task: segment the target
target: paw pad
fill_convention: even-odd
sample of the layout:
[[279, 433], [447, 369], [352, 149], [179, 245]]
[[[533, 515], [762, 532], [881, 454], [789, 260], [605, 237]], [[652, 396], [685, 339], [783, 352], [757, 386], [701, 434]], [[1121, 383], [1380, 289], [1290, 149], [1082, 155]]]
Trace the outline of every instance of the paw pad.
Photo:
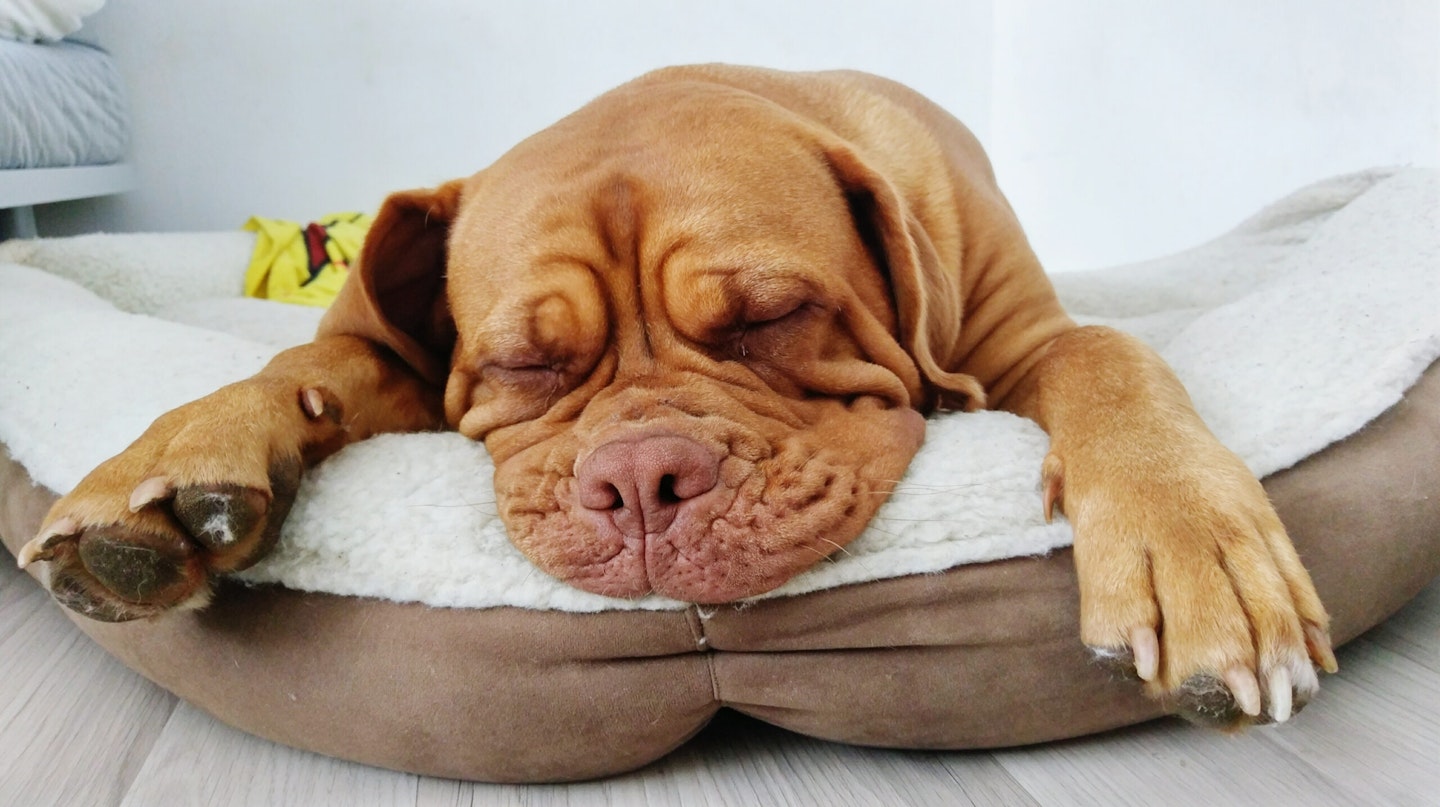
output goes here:
[[216, 484], [184, 488], [176, 493], [172, 506], [174, 514], [196, 541], [211, 551], [220, 552], [233, 548], [248, 538], [263, 521], [269, 506], [268, 498], [259, 491], [234, 484]]

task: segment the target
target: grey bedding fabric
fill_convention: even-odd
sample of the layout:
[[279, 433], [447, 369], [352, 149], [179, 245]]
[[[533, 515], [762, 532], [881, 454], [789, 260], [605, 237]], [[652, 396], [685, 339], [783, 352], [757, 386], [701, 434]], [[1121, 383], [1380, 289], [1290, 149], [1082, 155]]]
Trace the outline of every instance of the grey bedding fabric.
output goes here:
[[130, 125], [129, 110], [119, 72], [110, 55], [95, 47], [72, 41], [30, 44], [0, 39], [0, 169], [45, 168], [107, 164], [120, 161], [126, 154]]

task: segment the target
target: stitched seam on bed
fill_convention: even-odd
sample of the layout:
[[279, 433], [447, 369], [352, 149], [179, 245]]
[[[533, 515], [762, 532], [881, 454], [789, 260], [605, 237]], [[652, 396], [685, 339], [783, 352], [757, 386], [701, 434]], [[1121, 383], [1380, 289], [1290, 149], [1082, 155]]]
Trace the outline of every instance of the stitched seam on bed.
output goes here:
[[712, 698], [716, 703], [721, 702], [720, 687], [711, 646], [705, 630], [705, 619], [700, 613], [699, 607], [693, 605], [686, 609], [686, 621], [690, 628], [697, 651], [701, 653], [705, 661], [706, 668], [711, 684]]

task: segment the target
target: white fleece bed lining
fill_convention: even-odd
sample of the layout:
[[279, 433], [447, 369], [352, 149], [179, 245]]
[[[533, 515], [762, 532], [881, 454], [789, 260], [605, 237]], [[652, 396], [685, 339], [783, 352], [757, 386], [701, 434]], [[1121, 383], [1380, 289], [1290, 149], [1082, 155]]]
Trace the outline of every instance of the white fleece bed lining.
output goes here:
[[[1063, 300], [1081, 321], [1114, 325], [1146, 339], [1173, 365], [1214, 432], [1261, 476], [1286, 468], [1357, 429], [1394, 404], [1440, 351], [1440, 175], [1429, 169], [1386, 169], [1339, 177], [1303, 189], [1262, 211], [1225, 236], [1195, 249], [1144, 264], [1054, 276]], [[0, 439], [36, 481], [60, 493], [71, 489], [90, 468], [122, 449], [162, 412], [257, 371], [279, 348], [307, 340], [319, 311], [238, 298], [249, 235], [221, 234], [102, 236], [0, 243]], [[453, 433], [381, 436], [346, 448], [307, 474], [274, 554], [240, 577], [300, 589], [458, 607], [511, 606], [579, 612], [685, 607], [661, 597], [622, 601], [578, 591], [540, 572], [511, 546], [494, 510], [491, 464], [482, 446]], [[1038, 475], [1048, 438], [1032, 423], [1001, 412], [932, 417], [925, 446], [869, 530], [835, 557], [766, 596], [778, 596], [1049, 551], [1071, 543], [1068, 524], [1043, 522]]]

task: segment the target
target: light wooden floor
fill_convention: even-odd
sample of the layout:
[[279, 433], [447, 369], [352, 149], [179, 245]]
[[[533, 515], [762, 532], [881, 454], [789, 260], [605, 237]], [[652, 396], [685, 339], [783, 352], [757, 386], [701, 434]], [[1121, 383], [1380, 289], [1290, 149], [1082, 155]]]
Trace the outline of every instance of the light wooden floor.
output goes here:
[[1440, 580], [1392, 620], [1341, 650], [1342, 673], [1328, 679], [1319, 699], [1287, 726], [1228, 737], [1166, 720], [1093, 738], [996, 753], [908, 753], [851, 748], [799, 737], [738, 716], [723, 716], [686, 748], [642, 771], [612, 780], [568, 786], [490, 786], [434, 779], [370, 768], [281, 747], [228, 728], [149, 683], [107, 656], [68, 622], [47, 595], [0, 554], [0, 799], [0, 807], [250, 805], [451, 807], [457, 805], [1077, 805], [1308, 805], [1440, 805]]

